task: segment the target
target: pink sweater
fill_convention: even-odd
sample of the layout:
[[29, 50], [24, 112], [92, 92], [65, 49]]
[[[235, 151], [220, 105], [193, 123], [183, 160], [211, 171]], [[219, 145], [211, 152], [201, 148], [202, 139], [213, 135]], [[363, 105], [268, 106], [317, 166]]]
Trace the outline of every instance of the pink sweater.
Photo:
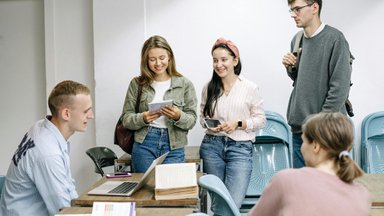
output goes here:
[[356, 183], [348, 184], [342, 181], [337, 177], [313, 168], [306, 167], [298, 169], [287, 169], [276, 174], [264, 191], [260, 200], [251, 210], [248, 215], [251, 216], [345, 216], [368, 216], [370, 211], [371, 195], [364, 186]]

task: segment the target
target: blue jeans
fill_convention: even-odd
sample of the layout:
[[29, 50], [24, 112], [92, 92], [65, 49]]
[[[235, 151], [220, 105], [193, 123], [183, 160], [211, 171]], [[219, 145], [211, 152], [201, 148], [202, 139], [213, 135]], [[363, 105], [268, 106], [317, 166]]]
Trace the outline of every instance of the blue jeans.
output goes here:
[[293, 168], [300, 168], [305, 166], [305, 164], [303, 156], [301, 152], [301, 147], [303, 142], [301, 137], [302, 133], [292, 133], [293, 154]]
[[[205, 135], [200, 148], [200, 156], [203, 160], [203, 168], [205, 173], [213, 174], [219, 177], [224, 183], [236, 204], [238, 208], [240, 208], [246, 193], [249, 183], [252, 170], [252, 141], [235, 141], [225, 136], [221, 136]], [[215, 215], [226, 215], [226, 212], [219, 212], [223, 207], [215, 206], [214, 199], [211, 207]]]
[[153, 160], [154, 160], [163, 154], [169, 151], [168, 155], [162, 164], [171, 163], [182, 163], [185, 159], [184, 148], [180, 148], [170, 151], [170, 146], [169, 141], [168, 130], [165, 128], [161, 128], [149, 127], [148, 132], [142, 144], [135, 142], [132, 151], [132, 166], [133, 172], [144, 173], [150, 166]]

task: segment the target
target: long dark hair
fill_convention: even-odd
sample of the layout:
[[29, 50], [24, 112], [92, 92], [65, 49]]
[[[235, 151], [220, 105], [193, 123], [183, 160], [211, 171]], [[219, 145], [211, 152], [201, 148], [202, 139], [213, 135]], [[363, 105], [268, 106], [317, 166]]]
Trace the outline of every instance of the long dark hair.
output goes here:
[[[215, 70], [213, 68], [213, 72], [212, 77], [208, 85], [207, 90], [207, 99], [203, 111], [204, 116], [214, 117], [214, 111], [216, 107], [217, 103], [217, 99], [223, 94], [223, 84], [220, 77], [216, 74]], [[227, 50], [234, 59], [236, 57], [235, 53], [226, 45], [224, 44], [220, 44], [218, 45], [213, 47], [211, 52], [212, 54], [214, 50], [218, 48], [222, 48]], [[238, 63], [234, 68], [234, 72], [236, 75], [240, 75], [241, 71], [241, 62], [239, 57]]]

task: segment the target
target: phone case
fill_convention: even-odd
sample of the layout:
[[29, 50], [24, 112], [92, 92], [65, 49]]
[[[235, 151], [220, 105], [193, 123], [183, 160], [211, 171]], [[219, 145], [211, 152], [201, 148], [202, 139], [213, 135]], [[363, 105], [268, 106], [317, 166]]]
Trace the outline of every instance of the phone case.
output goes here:
[[219, 127], [217, 126], [221, 124], [219, 120], [215, 119], [204, 119], [204, 122], [207, 128], [214, 128]]

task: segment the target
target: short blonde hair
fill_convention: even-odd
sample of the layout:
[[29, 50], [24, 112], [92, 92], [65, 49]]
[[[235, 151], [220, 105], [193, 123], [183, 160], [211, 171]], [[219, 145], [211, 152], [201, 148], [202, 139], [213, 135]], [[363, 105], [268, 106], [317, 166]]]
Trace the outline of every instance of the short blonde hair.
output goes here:
[[52, 116], [57, 116], [59, 108], [66, 105], [71, 105], [72, 101], [71, 96], [75, 96], [78, 94], [84, 94], [89, 95], [90, 91], [88, 87], [80, 83], [70, 80], [66, 80], [59, 83], [54, 87], [49, 96], [48, 101], [48, 105], [51, 112]]

